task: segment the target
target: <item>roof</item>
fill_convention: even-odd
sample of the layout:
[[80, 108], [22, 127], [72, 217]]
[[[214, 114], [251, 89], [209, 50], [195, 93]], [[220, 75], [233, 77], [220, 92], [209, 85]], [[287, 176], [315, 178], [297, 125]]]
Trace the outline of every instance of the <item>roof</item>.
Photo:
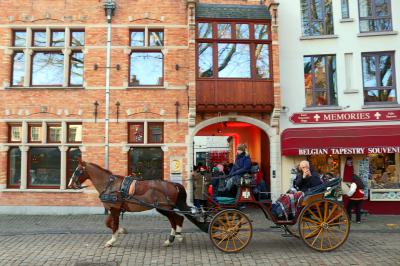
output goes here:
[[272, 19], [268, 10], [265, 6], [257, 5], [232, 5], [210, 4], [196, 4], [196, 18], [201, 18], [234, 19]]

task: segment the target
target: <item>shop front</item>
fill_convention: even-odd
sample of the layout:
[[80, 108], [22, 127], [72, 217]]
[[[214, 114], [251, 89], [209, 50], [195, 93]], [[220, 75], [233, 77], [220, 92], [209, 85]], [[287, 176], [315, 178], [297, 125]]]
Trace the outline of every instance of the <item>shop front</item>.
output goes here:
[[[345, 182], [350, 182], [353, 173], [362, 177], [366, 186], [366, 200], [362, 208], [373, 214], [400, 214], [400, 125], [386, 125], [384, 126], [360, 126], [338, 127], [322, 127], [292, 128], [284, 130], [281, 135], [282, 155], [282, 173], [289, 172], [302, 160], [307, 159], [316, 170], [321, 174], [329, 173], [335, 176], [341, 176]], [[285, 180], [283, 185], [290, 186], [290, 180]]]

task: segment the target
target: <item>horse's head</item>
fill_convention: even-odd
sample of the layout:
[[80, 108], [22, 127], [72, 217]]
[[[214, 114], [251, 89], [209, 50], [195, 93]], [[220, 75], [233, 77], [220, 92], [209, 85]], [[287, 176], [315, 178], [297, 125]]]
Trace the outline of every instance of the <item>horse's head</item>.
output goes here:
[[68, 185], [68, 188], [77, 189], [81, 189], [87, 187], [81, 184], [89, 178], [89, 176], [86, 169], [86, 164], [79, 156], [78, 161], [78, 165], [74, 172], [73, 173], [70, 179], [70, 181]]

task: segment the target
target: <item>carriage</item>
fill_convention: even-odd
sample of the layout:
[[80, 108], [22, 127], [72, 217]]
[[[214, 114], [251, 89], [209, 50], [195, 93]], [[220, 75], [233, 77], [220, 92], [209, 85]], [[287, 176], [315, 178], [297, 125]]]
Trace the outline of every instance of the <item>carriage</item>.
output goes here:
[[[208, 228], [207, 232], [211, 240], [215, 247], [224, 252], [232, 253], [241, 251], [248, 245], [252, 238], [253, 230], [251, 221], [247, 215], [240, 210], [245, 206], [253, 206], [257, 207], [264, 213], [265, 217], [294, 237], [299, 238], [309, 247], [318, 251], [331, 251], [341, 246], [347, 239], [350, 229], [350, 222], [346, 211], [341, 203], [336, 200], [340, 190], [341, 178], [336, 178], [315, 188], [311, 191], [307, 192], [297, 205], [295, 215], [287, 219], [278, 219], [272, 212], [272, 200], [256, 200], [253, 193], [251, 176], [245, 176], [241, 177], [240, 186], [236, 198], [227, 198], [217, 197], [217, 200], [210, 199], [207, 208], [201, 212], [198, 216], [206, 226], [198, 227], [201, 229]], [[298, 231], [293, 229], [297, 225]]]

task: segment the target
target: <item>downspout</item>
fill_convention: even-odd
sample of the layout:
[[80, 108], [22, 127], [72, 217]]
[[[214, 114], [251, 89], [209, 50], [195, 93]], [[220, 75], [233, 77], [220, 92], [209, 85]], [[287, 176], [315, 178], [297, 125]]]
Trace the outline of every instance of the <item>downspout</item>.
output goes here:
[[108, 0], [104, 2], [104, 7], [107, 18], [107, 33], [106, 68], [106, 78], [105, 99], [105, 103], [106, 107], [105, 114], [105, 166], [104, 164], [105, 169], [109, 169], [109, 129], [110, 95], [110, 64], [111, 34], [111, 19], [114, 13], [116, 6], [114, 0]]

